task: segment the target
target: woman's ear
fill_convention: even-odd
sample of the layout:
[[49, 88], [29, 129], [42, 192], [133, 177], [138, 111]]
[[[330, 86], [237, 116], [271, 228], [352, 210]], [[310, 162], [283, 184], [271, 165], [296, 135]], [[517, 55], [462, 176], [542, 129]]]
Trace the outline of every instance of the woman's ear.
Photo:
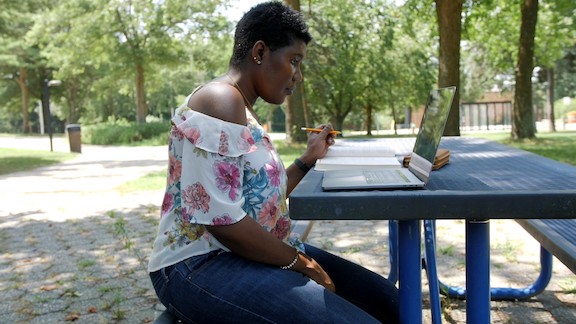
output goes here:
[[252, 57], [254, 62], [259, 65], [261, 64], [266, 52], [267, 48], [266, 44], [263, 41], [259, 40], [254, 45], [252, 49]]

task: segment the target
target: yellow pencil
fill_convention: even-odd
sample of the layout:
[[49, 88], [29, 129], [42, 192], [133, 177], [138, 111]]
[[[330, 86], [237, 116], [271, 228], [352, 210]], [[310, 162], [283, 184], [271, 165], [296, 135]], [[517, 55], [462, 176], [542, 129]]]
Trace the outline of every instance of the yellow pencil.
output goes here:
[[[301, 131], [302, 130], [310, 132], [314, 132], [318, 133], [322, 131], [322, 129], [314, 128], [301, 127]], [[342, 133], [339, 131], [333, 130], [329, 132], [329, 134], [338, 135]]]

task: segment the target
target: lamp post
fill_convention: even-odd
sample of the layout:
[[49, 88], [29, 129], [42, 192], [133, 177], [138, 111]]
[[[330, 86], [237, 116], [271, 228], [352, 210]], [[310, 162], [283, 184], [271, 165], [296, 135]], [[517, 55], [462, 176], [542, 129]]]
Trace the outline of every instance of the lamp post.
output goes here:
[[46, 111], [47, 129], [49, 134], [50, 144], [50, 150], [52, 153], [53, 149], [53, 135], [51, 122], [50, 99], [50, 92], [49, 88], [53, 86], [57, 86], [61, 85], [61, 81], [59, 80], [49, 80], [45, 79], [44, 82], [44, 92], [46, 103], [46, 107], [47, 113]]

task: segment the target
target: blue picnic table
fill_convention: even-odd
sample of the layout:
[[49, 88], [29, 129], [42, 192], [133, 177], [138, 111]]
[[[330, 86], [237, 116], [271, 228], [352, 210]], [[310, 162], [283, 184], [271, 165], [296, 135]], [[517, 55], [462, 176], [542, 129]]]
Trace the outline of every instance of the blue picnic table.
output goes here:
[[[321, 187], [323, 172], [313, 170], [306, 175], [290, 196], [291, 217], [295, 219], [314, 220], [393, 220], [398, 225], [398, 274], [402, 323], [422, 323], [421, 250], [422, 220], [449, 219], [466, 219], [466, 285], [465, 290], [467, 323], [490, 323], [490, 303], [492, 291], [490, 285], [490, 240], [489, 233], [490, 219], [515, 219], [519, 220], [568, 219], [575, 227], [576, 211], [576, 167], [483, 139], [455, 137], [442, 138], [441, 147], [451, 151], [450, 164], [433, 173], [426, 188], [421, 190], [363, 190], [323, 191]], [[410, 152], [414, 142], [413, 138], [377, 139], [379, 145], [387, 145], [395, 148], [399, 158]], [[568, 254], [562, 262], [574, 264], [574, 254]], [[438, 288], [434, 288], [430, 295], [438, 294]], [[428, 263], [436, 264], [434, 259], [427, 259]]]

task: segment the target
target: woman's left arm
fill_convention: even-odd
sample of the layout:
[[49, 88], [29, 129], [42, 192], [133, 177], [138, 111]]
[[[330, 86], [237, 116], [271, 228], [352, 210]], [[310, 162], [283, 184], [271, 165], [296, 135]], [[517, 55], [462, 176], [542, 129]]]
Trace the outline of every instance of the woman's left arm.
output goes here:
[[288, 196], [291, 192], [315, 163], [317, 159], [319, 159], [325, 156], [330, 145], [334, 144], [334, 135], [329, 133], [332, 128], [330, 125], [322, 125], [317, 128], [322, 128], [322, 131], [318, 133], [310, 133], [308, 137], [307, 149], [304, 153], [298, 160], [300, 160], [301, 164], [292, 163], [286, 170], [288, 179], [287, 190], [287, 194]]

